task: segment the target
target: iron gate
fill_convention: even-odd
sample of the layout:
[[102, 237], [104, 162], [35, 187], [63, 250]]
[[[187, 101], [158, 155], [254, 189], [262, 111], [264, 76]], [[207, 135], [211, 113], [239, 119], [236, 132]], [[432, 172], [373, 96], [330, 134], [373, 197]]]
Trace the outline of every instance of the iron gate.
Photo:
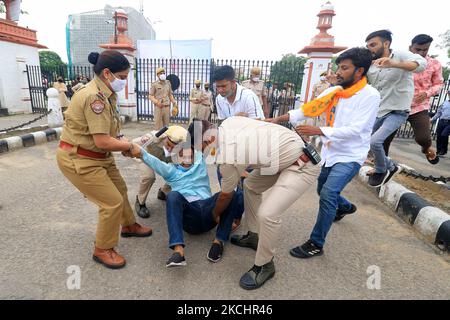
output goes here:
[[70, 98], [73, 93], [71, 89], [77, 82], [77, 77], [84, 76], [89, 80], [93, 78], [93, 71], [91, 67], [83, 66], [64, 67], [66, 66], [51, 68], [42, 68], [38, 66], [33, 66], [27, 65], [27, 74], [32, 110], [33, 113], [40, 113], [42, 114], [47, 112], [47, 98], [46, 93], [47, 89], [52, 88], [58, 77], [62, 77], [68, 89], [67, 96]]

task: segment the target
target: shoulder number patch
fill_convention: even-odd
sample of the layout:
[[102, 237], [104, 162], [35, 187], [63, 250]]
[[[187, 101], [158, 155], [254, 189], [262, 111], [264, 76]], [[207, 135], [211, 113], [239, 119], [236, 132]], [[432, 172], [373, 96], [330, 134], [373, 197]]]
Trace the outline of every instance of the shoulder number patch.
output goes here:
[[103, 101], [99, 100], [96, 100], [92, 102], [90, 106], [93, 112], [97, 114], [101, 114], [104, 110], [105, 109], [105, 105]]

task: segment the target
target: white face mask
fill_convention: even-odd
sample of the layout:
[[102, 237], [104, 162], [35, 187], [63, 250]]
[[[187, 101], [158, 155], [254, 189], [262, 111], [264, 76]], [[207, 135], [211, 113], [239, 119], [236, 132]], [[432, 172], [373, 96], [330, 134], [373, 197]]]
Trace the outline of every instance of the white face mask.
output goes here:
[[166, 79], [166, 75], [165, 74], [161, 74], [159, 77], [159, 78], [161, 81], [165, 81]]
[[320, 78], [321, 81], [325, 81], [326, 79], [327, 78], [323, 76], [321, 77]]
[[261, 79], [258, 77], [254, 77], [251, 79], [255, 82], [257, 82]]
[[127, 82], [127, 80], [122, 80], [115, 77], [113, 73], [113, 77], [116, 79], [114, 81], [110, 82], [111, 87], [113, 91], [117, 93], [120, 92], [125, 89]]

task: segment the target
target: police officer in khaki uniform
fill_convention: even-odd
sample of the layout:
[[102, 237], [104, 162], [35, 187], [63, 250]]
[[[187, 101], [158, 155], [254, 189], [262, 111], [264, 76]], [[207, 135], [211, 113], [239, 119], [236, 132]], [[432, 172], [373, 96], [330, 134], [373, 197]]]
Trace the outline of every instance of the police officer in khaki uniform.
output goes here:
[[68, 91], [68, 89], [64, 81], [63, 77], [59, 76], [53, 86], [57, 91], [58, 89], [59, 96], [59, 100], [63, 114], [66, 111], [69, 106], [70, 102], [66, 94]]
[[295, 101], [295, 99], [294, 84], [290, 83], [284, 83], [284, 88], [279, 97], [279, 111], [277, 116], [279, 116], [287, 114], [291, 107], [294, 107]]
[[199, 128], [196, 121], [189, 129], [192, 141], [198, 149], [200, 145], [207, 152], [218, 148], [214, 159], [220, 170], [222, 177], [222, 189], [215, 206], [213, 213], [218, 218], [228, 206], [243, 173], [249, 167], [253, 170], [244, 181], [244, 196], [245, 212], [244, 219], [250, 231], [245, 235], [231, 237], [231, 243], [243, 247], [248, 247], [256, 250], [255, 264], [252, 269], [243, 275], [240, 281], [240, 286], [249, 290], [259, 288], [275, 274], [274, 259], [277, 238], [281, 228], [281, 220], [284, 212], [305, 193], [308, 188], [315, 183], [320, 171], [319, 166], [314, 166], [307, 156], [303, 153], [304, 143], [297, 133], [277, 124], [241, 117], [232, 117], [227, 119], [216, 129], [210, 123], [209, 128]]
[[203, 91], [202, 89], [201, 105], [198, 109], [197, 117], [196, 118], [200, 120], [209, 120], [209, 117], [214, 109], [213, 95], [211, 91], [209, 91], [210, 84], [207, 82], [205, 82], [205, 87]]
[[320, 95], [323, 92], [331, 86], [326, 77], [327, 77], [327, 72], [324, 72], [320, 74], [320, 82], [316, 83], [313, 87], [312, 100], [317, 99]]
[[190, 121], [191, 123], [194, 118], [199, 118], [199, 113], [201, 112], [203, 96], [203, 91], [201, 88], [201, 80], [195, 80], [195, 86], [196, 87], [191, 90], [189, 99], [190, 103]]
[[153, 83], [152, 83], [150, 91], [149, 98], [155, 106], [154, 110], [154, 114], [155, 128], [157, 131], [161, 129], [165, 126], [168, 126], [170, 122], [170, 104], [172, 103], [174, 109], [178, 109], [176, 101], [173, 95], [172, 90], [171, 84], [166, 78], [166, 73], [164, 68], [161, 67], [157, 69], [156, 74], [159, 80]]
[[260, 103], [263, 107], [264, 114], [266, 118], [269, 116], [269, 110], [267, 98], [268, 94], [267, 93], [267, 89], [264, 81], [260, 79], [261, 73], [261, 68], [257, 67], [255, 67], [251, 69], [251, 75], [250, 79], [243, 82], [242, 86], [253, 91], [258, 97], [260, 101]]
[[133, 144], [120, 137], [120, 120], [117, 108], [117, 93], [125, 88], [130, 67], [128, 60], [119, 51], [107, 50], [101, 54], [91, 53], [88, 61], [94, 65], [95, 78], [75, 94], [66, 115], [66, 119], [57, 153], [57, 163], [64, 176], [85, 196], [99, 207], [98, 225], [93, 259], [108, 268], [117, 269], [124, 267], [126, 263], [125, 259], [114, 250], [118, 243], [120, 227], [122, 237], [149, 237], [152, 233], [152, 229], [137, 225], [132, 209], [128, 200], [127, 187], [116, 165], [112, 152], [122, 152], [128, 155], [133, 149]]
[[[179, 126], [170, 126], [167, 132], [158, 138], [156, 135], [157, 131], [152, 132], [132, 141], [141, 146], [149, 142], [147, 148], [147, 152], [164, 162], [168, 163], [172, 162], [171, 155], [172, 151], [178, 144], [186, 141], [187, 135], [187, 130]], [[156, 180], [156, 176], [154, 170], [150, 167], [143, 163], [140, 164], [141, 180], [138, 193], [136, 197], [135, 209], [137, 214], [142, 218], [150, 218], [150, 212], [145, 203], [151, 188]], [[166, 184], [158, 191], [158, 199], [164, 201], [171, 190], [170, 185]]]

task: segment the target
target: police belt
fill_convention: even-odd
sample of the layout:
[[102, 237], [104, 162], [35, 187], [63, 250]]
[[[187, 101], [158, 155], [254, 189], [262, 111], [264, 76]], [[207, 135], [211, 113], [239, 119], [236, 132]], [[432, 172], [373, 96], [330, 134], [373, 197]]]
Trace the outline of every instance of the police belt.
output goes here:
[[[76, 153], [79, 155], [91, 158], [100, 159], [104, 159], [108, 158], [109, 154], [110, 153], [104, 153], [96, 152], [84, 149], [78, 146], [77, 149]], [[62, 150], [68, 151], [72, 151], [75, 146], [72, 145], [61, 140], [59, 146]]]
[[311, 161], [308, 156], [304, 153], [302, 153], [297, 161], [294, 162], [293, 165], [300, 165], [300, 162], [298, 161], [301, 161], [306, 164]]

